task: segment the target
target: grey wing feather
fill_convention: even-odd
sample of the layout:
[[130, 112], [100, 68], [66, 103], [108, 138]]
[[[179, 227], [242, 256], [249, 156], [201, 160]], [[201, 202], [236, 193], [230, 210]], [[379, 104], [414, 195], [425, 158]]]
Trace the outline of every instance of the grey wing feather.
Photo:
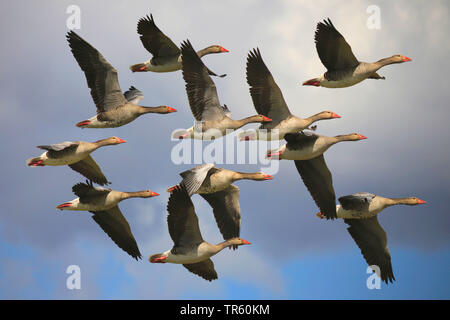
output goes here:
[[72, 52], [80, 67], [85, 74], [88, 86], [91, 90], [91, 95], [97, 107], [97, 112], [99, 113], [114, 109], [124, 105], [128, 102], [123, 95], [118, 80], [117, 70], [104, 58], [100, 52], [79, 36], [73, 31], [69, 31], [66, 36]]
[[36, 147], [38, 148], [50, 151], [61, 151], [68, 148], [73, 148], [78, 146], [79, 145], [78, 142], [66, 141], [64, 142], [58, 143], [50, 145], [41, 145]]
[[[239, 237], [240, 233], [241, 213], [239, 201], [239, 188], [231, 184], [228, 188], [214, 193], [206, 194], [200, 194], [210, 205], [213, 209], [214, 216], [220, 231], [224, 239], [227, 240], [235, 237]], [[236, 249], [237, 245], [232, 248]]]
[[316, 140], [320, 137], [319, 135], [312, 132], [308, 132], [302, 131], [303, 132], [293, 133], [289, 133], [284, 136], [284, 138], [287, 142], [287, 148], [290, 150], [302, 149], [307, 147], [312, 144], [314, 144]]
[[183, 182], [188, 192], [189, 196], [193, 194], [199, 189], [206, 177], [210, 169], [214, 168], [214, 164], [204, 164], [199, 166], [198, 166], [189, 170], [180, 173], [180, 175], [183, 179]]
[[332, 219], [336, 218], [336, 205], [335, 194], [332, 182], [332, 176], [325, 162], [323, 155], [317, 157], [310, 160], [296, 160], [294, 161], [298, 171], [305, 185], [310, 193], [316, 204], [320, 209], [323, 215], [328, 219]]
[[370, 193], [364, 192], [360, 192], [351, 195], [343, 196], [338, 199], [343, 209], [347, 210], [362, 211], [367, 211], [369, 206], [371, 202], [376, 196], [376, 195]]
[[139, 20], [137, 28], [137, 32], [140, 36], [143, 46], [152, 54], [154, 58], [172, 56], [178, 56], [181, 52], [179, 48], [174, 44], [172, 40], [168, 37], [157, 27], [151, 14], [149, 18], [148, 14], [147, 16]]
[[93, 159], [89, 154], [87, 157], [80, 161], [69, 165], [70, 168], [78, 172], [90, 180], [100, 185], [104, 185], [109, 183], [107, 179], [96, 162]]
[[137, 89], [133, 86], [131, 86], [128, 91], [124, 92], [124, 96], [128, 102], [135, 104], [138, 104], [144, 97], [143, 93], [141, 91]]
[[267, 67], [262, 59], [259, 49], [255, 49], [248, 54], [246, 71], [247, 75], [247, 81], [250, 87], [250, 91], [255, 109], [258, 113], [266, 116], [272, 119], [272, 121], [264, 126], [275, 126], [283, 120], [291, 116], [291, 114], [285, 101], [281, 91]]
[[328, 71], [332, 71], [355, 68], [359, 63], [359, 62], [354, 55], [349, 44], [347, 43], [345, 39], [335, 28], [330, 19], [318, 23], [315, 35], [316, 48], [321, 61]]
[[172, 251], [174, 253], [193, 248], [203, 242], [203, 239], [199, 227], [197, 215], [196, 215], [194, 206], [188, 193], [183, 183], [182, 183], [174, 189], [170, 195], [167, 207], [168, 217], [167, 217], [169, 233], [174, 243]]
[[181, 44], [182, 58], [182, 71], [183, 77], [186, 83], [186, 91], [188, 96], [189, 104], [195, 120], [200, 121], [209, 121], [220, 120], [225, 116], [224, 111], [220, 104], [217, 93], [216, 87], [210, 76], [208, 74], [208, 70], [193, 48], [189, 40], [187, 40]]
[[73, 193], [80, 198], [80, 202], [85, 203], [87, 203], [99, 197], [103, 197], [107, 195], [108, 193], [112, 191], [111, 189], [107, 188], [99, 187], [95, 187], [91, 185], [93, 184], [87, 183], [77, 183], [79, 184], [75, 184], [72, 188]]
[[207, 260], [192, 264], [183, 264], [183, 266], [191, 272], [201, 277], [206, 280], [211, 281], [217, 279], [218, 279], [218, 277], [217, 273], [214, 268], [214, 264], [212, 260], [211, 259], [207, 259]]
[[344, 219], [344, 222], [351, 226], [347, 229], [353, 239], [360, 249], [363, 256], [369, 266], [375, 265], [379, 267], [381, 273], [380, 277], [387, 284], [389, 280], [392, 283], [395, 278], [393, 272], [390, 253], [387, 244], [387, 238], [386, 233], [379, 223], [377, 217], [376, 216], [366, 219]]
[[123, 215], [117, 205], [114, 207], [105, 211], [96, 211], [92, 217], [94, 220], [102, 229], [115, 243], [119, 247], [126, 252], [131, 256], [137, 260], [141, 258], [141, 254], [128, 222]]

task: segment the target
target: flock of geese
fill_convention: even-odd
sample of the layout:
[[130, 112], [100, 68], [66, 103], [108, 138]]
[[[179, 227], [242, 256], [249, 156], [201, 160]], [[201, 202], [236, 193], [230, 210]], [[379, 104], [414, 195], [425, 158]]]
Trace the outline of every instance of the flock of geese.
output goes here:
[[[328, 219], [342, 218], [348, 226], [348, 231], [360, 249], [368, 265], [379, 267], [381, 279], [387, 283], [395, 280], [385, 232], [378, 222], [377, 215], [384, 209], [395, 204], [414, 205], [427, 203], [415, 197], [401, 198], [387, 198], [364, 192], [340, 197], [338, 206], [332, 183], [332, 176], [324, 160], [324, 152], [338, 142], [366, 140], [364, 135], [353, 133], [331, 137], [315, 134], [313, 122], [341, 117], [336, 112], [324, 111], [306, 118], [301, 118], [291, 113], [279, 88], [262, 58], [259, 48], [248, 53], [246, 69], [248, 86], [257, 114], [240, 120], [232, 119], [228, 108], [220, 104], [214, 82], [210, 76], [219, 76], [204, 65], [200, 57], [208, 54], [229, 52], [221, 46], [214, 45], [196, 52], [188, 39], [179, 48], [158, 28], [151, 15], [139, 20], [137, 30], [143, 45], [153, 55], [149, 60], [130, 66], [131, 72], [170, 72], [180, 70], [186, 83], [186, 90], [195, 125], [178, 136], [178, 138], [208, 139], [208, 130], [213, 129], [224, 135], [249, 123], [261, 123], [259, 130], [240, 133], [240, 140], [286, 140], [287, 144], [276, 150], [267, 151], [267, 158], [293, 160], [303, 181], [320, 211], [316, 216]], [[234, 248], [251, 243], [240, 237], [241, 212], [239, 202], [239, 188], [232, 183], [242, 179], [261, 181], [273, 179], [271, 175], [263, 173], [244, 173], [218, 168], [211, 164], [203, 164], [181, 173], [182, 182], [166, 190], [170, 193], [167, 208], [167, 220], [169, 233], [174, 243], [172, 248], [164, 252], [150, 255], [150, 263], [180, 263], [191, 272], [211, 281], [218, 278], [211, 257], [227, 247]], [[99, 148], [127, 142], [115, 136], [94, 142], [72, 141], [38, 146], [44, 153], [27, 161], [28, 167], [67, 165], [87, 178], [86, 183], [77, 183], [72, 189], [77, 198], [56, 206], [62, 210], [78, 210], [91, 212], [95, 221], [121, 249], [137, 260], [142, 257], [130, 227], [118, 206], [120, 201], [131, 198], [148, 198], [160, 195], [150, 190], [123, 192], [93, 185], [93, 183], [103, 186], [110, 183], [90, 154]], [[145, 97], [135, 86], [122, 94], [116, 69], [106, 60], [100, 52], [73, 31], [68, 31], [67, 39], [73, 55], [84, 73], [98, 114], [75, 124], [81, 128], [110, 128], [126, 125], [143, 114], [152, 113], [167, 114], [177, 111], [167, 106], [145, 107], [137, 104]], [[348, 44], [329, 19], [318, 23], [315, 35], [316, 48], [320, 59], [327, 70], [322, 76], [305, 81], [303, 85], [322, 86], [328, 88], [341, 88], [354, 85], [366, 79], [385, 79], [376, 72], [384, 66], [412, 60], [399, 54], [371, 63], [359, 62]], [[190, 197], [197, 193], [209, 203], [224, 241], [215, 245], [204, 240], [199, 229], [198, 219]]]

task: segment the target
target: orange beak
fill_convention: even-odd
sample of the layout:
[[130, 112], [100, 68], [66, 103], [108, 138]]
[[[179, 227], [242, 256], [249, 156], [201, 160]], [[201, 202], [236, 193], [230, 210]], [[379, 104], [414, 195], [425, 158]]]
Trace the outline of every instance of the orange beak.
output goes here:
[[367, 137], [362, 135], [358, 134], [358, 136], [360, 140], [367, 139]]
[[310, 80], [303, 82], [302, 86], [303, 85], [305, 85], [318, 86], [316, 87], [320, 86], [320, 82], [316, 80]]
[[264, 180], [272, 180], [273, 178], [274, 177], [268, 174], [266, 174], [263, 176]]
[[423, 200], [419, 199], [417, 200], [417, 204], [426, 204], [427, 202]]
[[159, 256], [161, 257], [151, 258], [150, 257], [150, 262], [153, 263], [164, 263], [164, 260], [168, 257], [164, 256]]
[[341, 118], [341, 116], [333, 112], [331, 112], [331, 117], [334, 118]]
[[402, 61], [406, 62], [411, 61], [412, 61], [412, 59], [408, 57], [404, 56], [402, 56]]
[[263, 118], [263, 122], [270, 122], [273, 120], [265, 116]]
[[126, 143], [126, 140], [119, 138], [117, 140], [118, 143]]
[[230, 51], [224, 48], [225, 47], [220, 47], [220, 52], [228, 52]]
[[174, 108], [168, 107], [168, 111], [169, 113], [176, 112], [178, 111]]
[[150, 196], [153, 197], [158, 196], [161, 194], [151, 191]]
[[72, 205], [72, 203], [68, 202], [66, 203], [61, 204], [56, 207], [57, 209], [61, 209], [65, 207], [71, 207]]
[[76, 124], [76, 126], [81, 127], [85, 126], [91, 123], [91, 121], [87, 120], [83, 120], [85, 121], [82, 121]]
[[241, 239], [243, 245], [250, 245], [251, 243], [250, 242], [243, 239]]

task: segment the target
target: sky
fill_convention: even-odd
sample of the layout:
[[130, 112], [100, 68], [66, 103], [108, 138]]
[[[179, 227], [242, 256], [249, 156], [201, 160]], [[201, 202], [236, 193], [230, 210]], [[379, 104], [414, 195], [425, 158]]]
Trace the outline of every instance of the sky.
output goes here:
[[[255, 1], [95, 1], [47, 1], [33, 2], [20, 0], [3, 4], [0, 22], [0, 36], [4, 44], [0, 53], [0, 131], [3, 146], [0, 189], [0, 299], [450, 299], [450, 220], [448, 207], [450, 190], [448, 104], [450, 42], [448, 36], [450, 18], [448, 1]], [[178, 142], [169, 138], [174, 129], [191, 127], [193, 120], [180, 71], [162, 74], [129, 72], [128, 66], [150, 58], [136, 34], [137, 21], [151, 12], [159, 28], [177, 44], [188, 38], [197, 50], [216, 43], [228, 49], [230, 53], [205, 56], [202, 61], [214, 72], [228, 75], [224, 78], [214, 78], [221, 103], [227, 104], [236, 120], [255, 114], [245, 77], [246, 56], [251, 49], [258, 47], [293, 114], [303, 118], [327, 109], [339, 114], [343, 118], [318, 123], [318, 134], [334, 135], [356, 132], [368, 136], [367, 140], [337, 144], [325, 153], [325, 158], [332, 173], [336, 197], [362, 191], [389, 197], [416, 196], [427, 201], [427, 205], [390, 207], [379, 215], [380, 224], [386, 229], [396, 282], [370, 290], [367, 286], [367, 265], [341, 220], [326, 221], [316, 218], [317, 208], [302, 182], [292, 161], [281, 161], [272, 181], [238, 181], [242, 218], [241, 237], [253, 243], [236, 251], [225, 250], [213, 257], [219, 280], [207, 282], [177, 264], [149, 264], [148, 256], [172, 248], [166, 222], [167, 188], [180, 181], [179, 173], [196, 164], [175, 164], [170, 154]], [[131, 191], [150, 189], [162, 195], [154, 198], [128, 200], [120, 203], [121, 210], [129, 222], [144, 259], [136, 261], [114, 245], [90, 217], [91, 213], [58, 211], [56, 205], [74, 199], [71, 187], [85, 178], [66, 167], [26, 167], [25, 159], [42, 154], [35, 146], [73, 140], [94, 141], [112, 136], [128, 140], [125, 144], [101, 148], [92, 154], [116, 190]], [[179, 112], [166, 115], [146, 115], [123, 127], [108, 129], [80, 129], [74, 124], [95, 115], [95, 108], [83, 74], [71, 53], [65, 38], [69, 5], [78, 5], [81, 13], [78, 34], [100, 51], [117, 70], [122, 91], [132, 85], [141, 90], [145, 97], [140, 104], [148, 106], [166, 105], [176, 108]], [[412, 57], [412, 62], [384, 67], [378, 73], [387, 80], [368, 80], [349, 88], [333, 89], [300, 86], [303, 81], [316, 77], [325, 71], [318, 57], [313, 40], [316, 24], [327, 16], [345, 37], [358, 60], [371, 62], [396, 54]], [[212, 243], [222, 242], [209, 205], [195, 194], [193, 198], [203, 238]], [[81, 269], [81, 289], [68, 290], [66, 269], [75, 264]], [[250, 172], [261, 171], [262, 163], [216, 165], [232, 170]], [[371, 14], [366, 8], [378, 5], [381, 21], [379, 30], [367, 28], [367, 21]]]

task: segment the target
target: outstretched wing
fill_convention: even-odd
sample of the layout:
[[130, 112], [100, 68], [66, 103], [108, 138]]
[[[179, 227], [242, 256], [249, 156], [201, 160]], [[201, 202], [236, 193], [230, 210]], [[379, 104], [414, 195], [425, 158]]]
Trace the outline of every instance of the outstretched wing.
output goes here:
[[354, 55], [349, 44], [347, 43], [345, 39], [336, 29], [329, 18], [328, 19], [318, 23], [315, 35], [316, 48], [321, 61], [328, 71], [332, 71], [355, 68], [359, 63], [359, 62]]
[[208, 73], [208, 70], [199, 57], [188, 40], [186, 40], [181, 44], [182, 60], [182, 71], [183, 77], [186, 83], [186, 90], [191, 110], [195, 119], [198, 121], [209, 121], [220, 120], [225, 116], [224, 111], [219, 101], [215, 84], [214, 83]]
[[128, 102], [135, 104], [138, 104], [144, 97], [143, 93], [141, 91], [137, 89], [133, 86], [131, 86], [128, 91], [124, 92], [124, 96]]
[[386, 284], [390, 281], [392, 283], [395, 278], [393, 272], [390, 253], [387, 244], [387, 238], [386, 233], [379, 223], [376, 215], [374, 217], [366, 219], [344, 219], [344, 222], [351, 226], [347, 229], [353, 239], [360, 249], [363, 256], [369, 266], [375, 265], [379, 267], [381, 275], [379, 275]]
[[210, 169], [214, 168], [214, 164], [205, 164], [198, 166], [189, 170], [180, 173], [180, 175], [183, 179], [183, 182], [190, 196], [196, 192], [200, 187], [205, 179]]
[[100, 52], [79, 36], [73, 31], [69, 31], [66, 36], [72, 52], [80, 67], [85, 74], [88, 86], [91, 90], [91, 95], [97, 107], [97, 111], [98, 113], [110, 110], [126, 104], [127, 101], [123, 95], [119, 85], [117, 73], [116, 69], [104, 58]]
[[274, 126], [291, 115], [280, 89], [274, 80], [272, 75], [265, 64], [258, 48], [249, 52], [247, 59], [247, 81], [250, 87], [250, 94], [251, 94], [254, 106], [258, 114], [264, 115], [272, 119], [271, 126]]
[[167, 217], [169, 233], [174, 243], [174, 246], [172, 250], [173, 253], [182, 253], [179, 251], [183, 249], [194, 248], [204, 241], [203, 240], [199, 227], [198, 220], [193, 204], [184, 184], [182, 182], [180, 185], [175, 187], [170, 196], [167, 207], [168, 217]]
[[109, 183], [107, 179], [101, 170], [99, 166], [93, 159], [89, 154], [87, 157], [80, 161], [69, 165], [70, 168], [78, 172], [90, 180], [100, 185], [104, 185]]
[[121, 212], [118, 206], [116, 206], [108, 210], [91, 212], [95, 214], [92, 217], [94, 220], [102, 229], [116, 244], [119, 247], [126, 252], [131, 256], [137, 260], [141, 258], [141, 254], [139, 250], [138, 246], [127, 221]]
[[[239, 237], [240, 233], [241, 211], [239, 201], [239, 188], [231, 184], [228, 188], [214, 193], [206, 194], [200, 194], [210, 205], [213, 209], [214, 216], [220, 231], [224, 239], [227, 240], [235, 237]], [[237, 245], [232, 247], [236, 249]]]
[[332, 219], [336, 218], [336, 205], [335, 194], [332, 182], [332, 176], [325, 162], [323, 155], [317, 157], [310, 160], [295, 160], [295, 164], [300, 175], [305, 185], [309, 191], [316, 204], [320, 209], [323, 215], [328, 219]]
[[173, 43], [171, 39], [166, 36], [156, 25], [151, 14], [149, 18], [148, 14], [146, 17], [140, 19], [137, 26], [137, 31], [140, 36], [143, 45], [155, 58], [168, 56], [172, 56], [179, 55], [181, 52], [179, 48]]
[[192, 264], [183, 264], [183, 266], [191, 272], [201, 277], [206, 280], [211, 281], [219, 278], [218, 277], [217, 272], [215, 271], [213, 262], [210, 258], [206, 260]]

